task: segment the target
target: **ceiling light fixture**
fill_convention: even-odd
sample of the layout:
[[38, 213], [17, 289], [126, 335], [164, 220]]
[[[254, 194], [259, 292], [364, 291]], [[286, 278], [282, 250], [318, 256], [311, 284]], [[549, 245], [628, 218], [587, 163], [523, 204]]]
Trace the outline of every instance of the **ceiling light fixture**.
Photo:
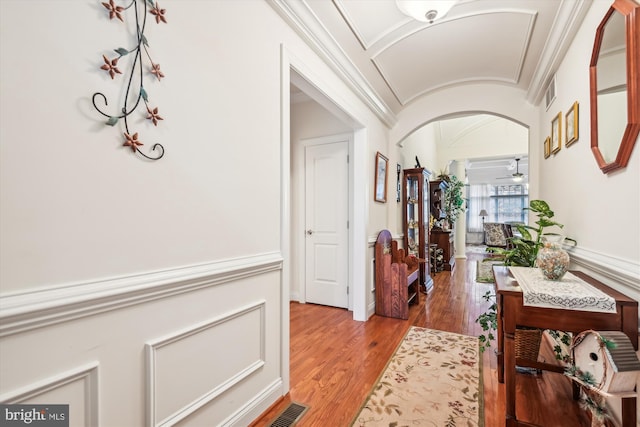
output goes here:
[[459, 0], [396, 0], [397, 6], [401, 12], [419, 21], [432, 23], [437, 19], [442, 19], [455, 4]]
[[517, 158], [515, 159], [516, 163], [516, 173], [512, 174], [513, 178], [512, 178], [514, 182], [522, 182], [523, 180], [524, 175], [523, 174], [519, 172], [519, 164], [520, 158]]

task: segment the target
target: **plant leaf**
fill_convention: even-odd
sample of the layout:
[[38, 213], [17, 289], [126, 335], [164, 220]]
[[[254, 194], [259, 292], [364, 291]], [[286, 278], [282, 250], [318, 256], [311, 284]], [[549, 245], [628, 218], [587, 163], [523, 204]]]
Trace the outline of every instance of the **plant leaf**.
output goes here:
[[142, 98], [143, 98], [145, 102], [148, 102], [148, 95], [146, 91], [142, 86], [140, 89], [140, 94]]
[[118, 117], [110, 116], [106, 124], [110, 126], [115, 126], [117, 123], [119, 119]]
[[125, 56], [130, 52], [127, 49], [123, 48], [118, 48], [113, 50], [118, 53], [121, 56]]
[[144, 45], [148, 47], [149, 47], [148, 41], [145, 35], [143, 34], [141, 34], [141, 40]]
[[552, 217], [554, 216], [554, 212], [549, 207], [548, 203], [542, 200], [531, 200], [529, 209], [535, 212], [539, 212], [548, 217]]

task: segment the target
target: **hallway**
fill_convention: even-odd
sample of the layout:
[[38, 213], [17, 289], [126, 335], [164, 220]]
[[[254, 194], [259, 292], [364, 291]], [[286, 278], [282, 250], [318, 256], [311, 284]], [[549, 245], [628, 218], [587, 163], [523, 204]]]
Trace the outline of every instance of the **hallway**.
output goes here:
[[[421, 294], [420, 305], [411, 306], [408, 321], [374, 315], [366, 322], [354, 322], [349, 311], [310, 304], [291, 303], [291, 393], [253, 426], [265, 426], [292, 401], [306, 405], [310, 408], [297, 425], [301, 427], [348, 426], [410, 325], [418, 326], [477, 336], [483, 331], [474, 319], [489, 305], [482, 297], [494, 285], [475, 282], [476, 262], [484, 256], [469, 246], [466, 260], [457, 260], [453, 272], [441, 272], [434, 275], [434, 289], [427, 295]], [[521, 374], [518, 378], [518, 416], [523, 420], [547, 427], [590, 426], [590, 419], [572, 399], [570, 382], [563, 375], [545, 372], [541, 375]], [[491, 350], [483, 354], [483, 372], [486, 427], [504, 427], [504, 386], [497, 382], [496, 358]]]

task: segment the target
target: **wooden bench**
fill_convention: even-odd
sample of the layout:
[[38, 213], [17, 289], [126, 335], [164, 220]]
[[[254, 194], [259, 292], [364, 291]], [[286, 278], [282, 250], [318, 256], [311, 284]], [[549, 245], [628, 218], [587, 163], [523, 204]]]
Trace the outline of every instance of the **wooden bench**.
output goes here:
[[409, 304], [419, 304], [419, 279], [420, 275], [419, 264], [425, 261], [413, 256], [405, 256], [405, 249], [398, 249], [397, 242], [392, 239], [391, 233], [387, 230], [382, 230], [378, 235], [375, 246], [375, 279], [376, 301], [375, 310], [376, 314], [389, 317], [408, 319]]

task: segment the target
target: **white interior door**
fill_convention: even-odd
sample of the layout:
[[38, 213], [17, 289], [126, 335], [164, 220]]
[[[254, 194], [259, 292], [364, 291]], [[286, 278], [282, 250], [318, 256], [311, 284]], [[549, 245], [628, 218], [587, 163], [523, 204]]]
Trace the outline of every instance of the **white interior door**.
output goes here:
[[337, 142], [306, 146], [305, 151], [305, 285], [307, 302], [346, 308], [348, 307], [348, 190], [348, 141], [342, 140]]

